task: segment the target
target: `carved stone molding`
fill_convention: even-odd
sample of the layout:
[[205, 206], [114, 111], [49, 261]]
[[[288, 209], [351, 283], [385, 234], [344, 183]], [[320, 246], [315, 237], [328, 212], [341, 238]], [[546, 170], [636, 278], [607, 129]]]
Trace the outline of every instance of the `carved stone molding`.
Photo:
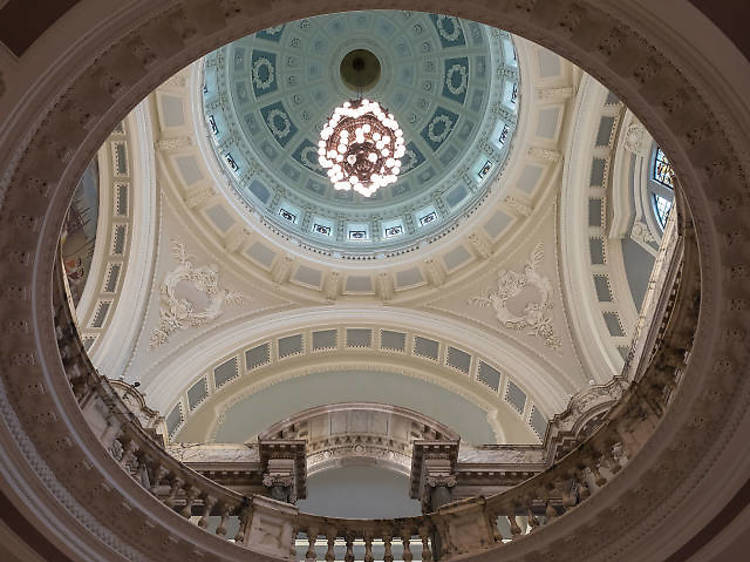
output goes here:
[[432, 488], [443, 487], [452, 488], [456, 486], [457, 480], [455, 475], [447, 474], [442, 474], [440, 475], [428, 475], [426, 478], [426, 485]]

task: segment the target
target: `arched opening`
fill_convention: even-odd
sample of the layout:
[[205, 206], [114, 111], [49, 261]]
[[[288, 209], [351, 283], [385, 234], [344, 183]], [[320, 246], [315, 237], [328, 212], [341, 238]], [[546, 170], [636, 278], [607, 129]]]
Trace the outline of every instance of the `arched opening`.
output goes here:
[[[23, 298], [2, 304], [17, 330], [2, 343], [12, 369], [4, 381], [8, 389], [10, 416], [17, 416], [16, 436], [28, 430], [45, 463], [59, 476], [72, 472], [73, 459], [90, 458], [89, 465], [116, 482], [115, 493], [135, 487], [129, 479], [109, 472], [115, 468], [86, 432], [63, 377], [52, 328], [50, 298], [54, 246], [77, 178], [116, 121], [154, 86], [195, 56], [247, 32], [291, 18], [285, 6], [254, 14], [207, 3], [164, 14], [153, 6], [137, 20], [121, 14], [111, 16], [113, 22], [121, 18], [117, 33], [100, 28], [89, 38], [90, 55], [77, 54], [48, 75], [52, 84], [62, 73], [77, 77], [69, 89], [65, 80], [29, 99], [38, 107], [16, 110], [9, 132], [15, 134], [20, 122], [35, 123], [33, 138], [10, 134], [25, 142], [4, 141], [2, 153], [9, 155], [8, 186], [3, 203], [3, 241], [10, 264], [4, 270], [5, 279]], [[701, 97], [706, 88], [695, 67], [677, 69], [672, 62], [680, 59], [676, 45], [667, 44], [656, 50], [637, 32], [639, 16], [606, 14], [590, 4], [540, 2], [512, 4], [498, 8], [450, 7], [460, 15], [506, 28], [547, 45], [574, 60], [612, 88], [631, 107], [674, 161], [696, 229], [701, 258], [702, 308], [685, 380], [691, 382], [659, 431], [661, 441], [679, 437], [683, 456], [698, 460], [701, 455], [729, 454], [709, 447], [703, 434], [679, 430], [688, 419], [725, 436], [715, 444], [727, 446], [741, 422], [737, 374], [747, 351], [742, 344], [746, 317], [744, 271], [736, 245], [746, 239], [746, 227], [742, 221], [744, 177], [739, 172], [738, 154], [744, 147], [742, 137], [722, 133], [733, 126], [718, 116], [734, 108], [717, 92]], [[651, 500], [671, 498], [675, 482], [649, 482]], [[65, 421], [41, 432], [32, 429], [45, 408]], [[234, 554], [197, 533], [183, 539], [183, 547], [204, 542], [232, 559]], [[121, 513], [109, 520], [114, 528], [122, 521], [118, 542], [132, 536]], [[139, 511], [150, 504], [147, 496], [136, 491], [129, 497]], [[102, 496], [87, 503], [90, 510], [106, 511], [108, 497]], [[82, 497], [87, 491], [66, 481], [67, 493]], [[632, 474], [646, 477], [649, 468], [643, 458]], [[701, 392], [710, 372], [715, 394]], [[46, 397], [28, 397], [36, 384]], [[50, 497], [48, 489], [36, 488], [37, 497]], [[703, 401], [698, 396], [714, 396], [720, 404]], [[696, 476], [705, 494], [711, 487]], [[567, 518], [571, 526], [584, 515]], [[342, 3], [334, 3], [329, 9], [346, 8]], [[724, 426], [730, 418], [737, 423], [731, 427]], [[97, 59], [106, 44], [110, 50]], [[447, 8], [436, 2], [435, 11]], [[75, 447], [65, 456], [58, 452]], [[310, 13], [320, 9], [310, 3]], [[302, 13], [308, 5], [295, 6]], [[60, 511], [55, 517], [71, 517]]]

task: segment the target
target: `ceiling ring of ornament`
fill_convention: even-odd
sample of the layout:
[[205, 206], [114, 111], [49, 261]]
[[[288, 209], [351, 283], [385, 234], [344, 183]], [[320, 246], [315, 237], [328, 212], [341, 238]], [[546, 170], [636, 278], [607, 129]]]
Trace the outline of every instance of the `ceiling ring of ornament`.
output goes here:
[[[493, 254], [498, 255], [515, 243], [520, 224], [530, 224], [537, 209], [554, 189], [554, 182], [562, 166], [558, 145], [574, 86], [556, 87], [574, 80], [573, 64], [523, 40], [516, 40], [519, 67], [529, 78], [522, 83], [524, 102], [513, 142], [519, 146], [511, 152], [502, 180], [495, 179], [484, 205], [465, 213], [449, 235], [433, 237], [403, 251], [387, 254], [384, 259], [347, 259], [345, 254], [338, 258], [309, 247], [267, 222], [264, 217], [255, 213], [247, 225], [236, 203], [222, 196], [220, 186], [228, 181], [213, 153], [210, 142], [202, 133], [201, 75], [198, 62], [175, 76], [156, 91], [154, 108], [160, 125], [163, 142], [176, 141], [171, 149], [158, 153], [165, 174], [163, 184], [183, 209], [193, 228], [225, 250], [227, 257], [242, 273], [262, 281], [271, 279], [281, 292], [288, 295], [306, 293], [312, 298], [324, 301], [375, 299], [384, 302], [418, 298], [460, 277], [476, 274]], [[181, 108], [178, 125], [168, 125], [164, 115], [175, 107]], [[557, 69], [553, 75], [539, 76], [543, 56], [547, 66]], [[543, 124], [548, 133], [540, 137], [538, 131]]]

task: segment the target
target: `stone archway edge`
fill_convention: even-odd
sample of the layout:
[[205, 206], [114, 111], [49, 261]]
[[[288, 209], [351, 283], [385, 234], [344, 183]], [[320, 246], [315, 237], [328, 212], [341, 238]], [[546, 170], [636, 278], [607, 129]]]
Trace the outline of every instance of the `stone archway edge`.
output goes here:
[[[35, 93], [13, 107], [0, 98], [12, 117], [0, 141], [3, 163], [0, 243], [5, 261], [0, 277], [3, 287], [2, 314], [6, 333], [0, 346], [3, 368], [3, 416], [19, 449], [3, 453], [4, 476], [19, 462], [30, 462], [45, 480], [15, 472], [11, 501], [17, 504], [33, 497], [35, 505], [66, 505], [65, 509], [54, 508], [58, 528], [70, 530], [65, 537], [53, 530], [51, 539], [62, 549], [105, 553], [122, 558], [180, 559], [205, 546], [212, 556], [236, 556], [207, 537], [189, 530], [159, 509], [127, 479], [114, 471], [114, 466], [85, 426], [67, 386], [53, 335], [51, 285], [55, 243], [66, 205], [80, 173], [113, 125], [149, 91], [174, 71], [209, 49], [245, 33], [309, 13], [352, 8], [343, 0], [317, 4], [193, 1], [171, 4], [132, 3], [108, 16], [58, 59], [57, 72], [40, 69]], [[747, 347], [744, 342], [748, 323], [747, 184], [739, 154], [747, 154], [748, 142], [729, 119], [738, 108], [733, 93], [712, 88], [702, 76], [702, 60], [684, 66], [684, 43], [662, 41], [659, 51], [637, 30], [642, 29], [642, 12], [608, 14], [588, 2], [526, 0], [482, 5], [468, 2], [459, 6], [437, 1], [420, 7], [437, 11], [449, 11], [524, 35], [569, 57], [612, 88], [631, 108], [673, 159], [696, 228], [701, 270], [701, 306], [698, 326], [685, 328], [696, 336], [679, 394], [648, 446], [650, 465], [628, 475], [628, 487], [641, 493], [628, 495], [628, 506], [641, 507], [638, 518], [625, 518], [616, 542], [593, 533], [573, 534], [579, 521], [572, 517], [526, 543], [531, 550], [553, 547], [552, 529], [566, 530], [576, 548], [597, 551], [599, 559], [623, 555], [654, 537], [664, 520], [683, 525], [678, 541], [720, 508], [707, 500], [731, 496], [730, 481], [717, 474], [748, 474], [747, 458], [732, 446], [737, 435], [748, 428]], [[588, 512], [587, 522], [594, 523], [624, 490], [616, 478]], [[86, 459], [93, 472], [86, 478], [79, 477], [75, 459]], [[153, 520], [152, 532], [141, 533], [133, 521]], [[385, 7], [376, 1], [361, 1], [359, 8]], [[113, 492], [91, 494], [104, 481]], [[95, 529], [91, 519], [106, 521], [106, 529]], [[173, 538], [166, 558], [161, 541]], [[747, 111], [735, 117], [737, 123], [747, 122]], [[388, 7], [410, 7], [410, 2], [394, 2]], [[699, 509], [702, 497], [712, 509]], [[659, 559], [654, 546], [649, 559]], [[69, 496], [86, 500], [71, 504]]]

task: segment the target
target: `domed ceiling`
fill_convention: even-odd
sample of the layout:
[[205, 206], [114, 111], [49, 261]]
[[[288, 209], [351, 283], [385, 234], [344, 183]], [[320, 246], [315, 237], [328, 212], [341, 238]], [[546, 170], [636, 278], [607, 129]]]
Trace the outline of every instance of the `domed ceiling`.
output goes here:
[[[269, 227], [307, 246], [324, 251], [330, 255], [402, 251], [425, 237], [437, 237], [482, 201], [506, 161], [517, 120], [519, 72], [511, 36], [503, 31], [449, 16], [399, 11], [371, 11], [329, 15], [301, 20], [265, 30], [232, 43], [205, 57], [203, 99], [207, 131], [227, 179], [229, 196], [247, 213], [259, 212]], [[394, 114], [404, 133], [407, 148], [398, 181], [367, 198], [350, 191], [336, 191], [318, 162], [317, 146], [320, 130], [335, 107], [359, 95], [376, 100]], [[365, 91], [354, 86], [343, 62], [351, 51], [364, 51], [371, 72]]]

